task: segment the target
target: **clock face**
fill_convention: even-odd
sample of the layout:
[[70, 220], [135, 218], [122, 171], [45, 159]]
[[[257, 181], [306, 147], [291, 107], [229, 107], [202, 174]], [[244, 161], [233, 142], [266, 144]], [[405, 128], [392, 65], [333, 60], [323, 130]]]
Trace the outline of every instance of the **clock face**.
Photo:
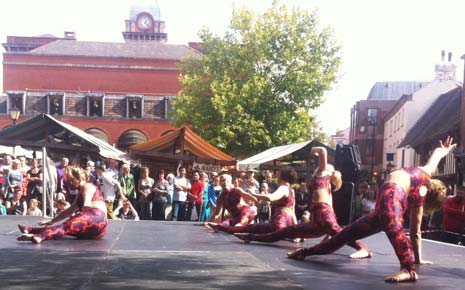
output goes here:
[[137, 21], [137, 25], [140, 30], [148, 30], [152, 28], [153, 24], [152, 20], [150, 16], [146, 14], [142, 14], [138, 16]]

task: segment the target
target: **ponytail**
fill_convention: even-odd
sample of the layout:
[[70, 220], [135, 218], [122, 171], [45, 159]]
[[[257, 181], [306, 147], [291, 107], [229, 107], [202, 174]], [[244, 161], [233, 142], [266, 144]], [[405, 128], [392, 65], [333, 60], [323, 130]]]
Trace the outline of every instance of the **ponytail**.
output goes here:
[[334, 170], [333, 170], [330, 178], [330, 182], [335, 185], [335, 191], [337, 191], [341, 188], [342, 184], [342, 175], [340, 171]]

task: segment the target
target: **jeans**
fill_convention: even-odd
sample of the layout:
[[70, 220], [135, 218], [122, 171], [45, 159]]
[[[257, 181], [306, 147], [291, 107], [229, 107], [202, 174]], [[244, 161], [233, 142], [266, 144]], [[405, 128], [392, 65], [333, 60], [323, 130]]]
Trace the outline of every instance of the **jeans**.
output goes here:
[[185, 218], [186, 209], [186, 205], [184, 201], [173, 201], [173, 203], [172, 208], [173, 206], [172, 213], [172, 220], [175, 221], [180, 220], [178, 221], [183, 221]]

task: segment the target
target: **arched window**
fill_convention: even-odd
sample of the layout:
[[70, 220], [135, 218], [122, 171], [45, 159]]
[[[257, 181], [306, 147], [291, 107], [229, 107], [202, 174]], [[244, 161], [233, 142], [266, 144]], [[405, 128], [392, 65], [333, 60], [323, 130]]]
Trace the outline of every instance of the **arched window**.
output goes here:
[[144, 142], [148, 140], [147, 136], [142, 132], [140, 131], [135, 129], [131, 129], [123, 133], [120, 137], [118, 141], [118, 148], [122, 150], [127, 150], [128, 147], [137, 144]]
[[90, 128], [86, 130], [85, 131], [85, 132], [99, 139], [108, 143], [109, 143], [109, 139], [107, 134], [103, 131], [101, 129], [95, 128]]

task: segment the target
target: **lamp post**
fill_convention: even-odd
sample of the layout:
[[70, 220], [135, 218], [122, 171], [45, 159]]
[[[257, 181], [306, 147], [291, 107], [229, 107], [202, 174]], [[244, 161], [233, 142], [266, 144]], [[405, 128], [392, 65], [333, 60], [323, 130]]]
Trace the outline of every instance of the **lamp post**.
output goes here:
[[13, 124], [14, 125], [15, 125], [17, 120], [19, 119], [21, 111], [15, 107], [12, 108], [10, 108], [9, 113], [11, 120], [12, 118]]
[[377, 124], [376, 115], [372, 115], [368, 116], [368, 126], [372, 128], [372, 133], [370, 141], [371, 151], [371, 156], [370, 177], [370, 184], [373, 183], [374, 171], [374, 160], [375, 156], [376, 140], [376, 126]]

